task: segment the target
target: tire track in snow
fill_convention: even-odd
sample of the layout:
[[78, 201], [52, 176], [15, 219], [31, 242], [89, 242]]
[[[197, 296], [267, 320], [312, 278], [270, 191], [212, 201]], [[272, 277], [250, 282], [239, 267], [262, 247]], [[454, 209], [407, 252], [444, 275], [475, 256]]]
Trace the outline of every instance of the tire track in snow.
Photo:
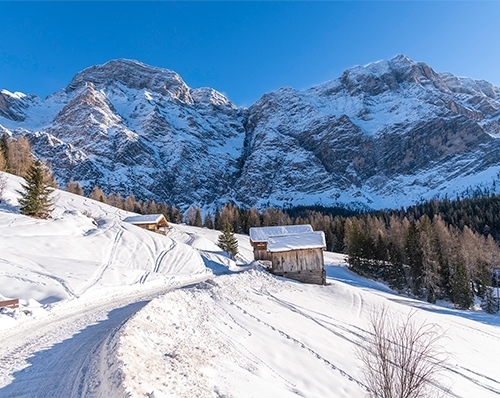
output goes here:
[[[476, 385], [497, 395], [500, 395], [500, 389], [493, 387], [488, 385], [476, 378], [469, 376], [462, 372], [449, 366], [443, 366], [444, 369], [459, 376]], [[499, 382], [486, 376], [466, 369], [466, 370], [473, 374], [493, 381], [499, 385]], [[465, 368], [457, 365], [458, 369], [459, 368], [465, 369]]]
[[242, 344], [232, 339], [223, 331], [219, 328], [214, 328], [226, 338], [226, 344], [233, 346], [237, 351], [236, 344], [238, 344], [238, 347], [247, 353], [253, 358], [254, 362], [262, 364], [265, 367], [277, 377], [285, 382], [285, 383], [289, 388], [291, 390], [296, 394], [303, 396], [303, 394], [298, 390], [296, 385], [283, 376], [269, 365], [263, 360], [254, 354], [246, 347]]
[[[300, 310], [294, 305], [286, 301], [277, 298], [269, 294], [276, 302], [291, 310], [292, 311], [297, 313], [312, 321], [322, 327], [326, 329], [337, 336], [342, 338], [358, 346], [359, 344], [364, 338], [362, 334], [349, 329], [347, 327], [341, 326], [335, 323], [327, 322], [326, 323], [336, 328], [343, 330], [356, 336], [358, 340], [353, 340], [347, 337], [343, 334], [336, 331], [327, 326], [317, 319], [311, 316]], [[444, 393], [450, 396], [457, 398], [461, 398], [462, 397], [454, 393], [453, 393], [443, 386], [435, 383], [430, 383], [433, 387], [440, 390]], [[336, 322], [340, 322], [342, 321], [326, 316]], [[349, 325], [361, 331], [363, 330], [353, 325]], [[447, 367], [443, 367], [447, 370], [451, 370]], [[454, 370], [454, 373], [460, 374], [460, 373]], [[325, 316], [324, 314], [318, 314]]]
[[[268, 292], [264, 292], [265, 295], [271, 298], [271, 299], [292, 311], [297, 313], [325, 328], [336, 335], [349, 341], [355, 344], [359, 344], [359, 339], [364, 338], [361, 334], [348, 329], [348, 328], [332, 323], [326, 322], [334, 327], [341, 329], [353, 334], [358, 337], [358, 341], [354, 341], [322, 324], [322, 322], [301, 310], [295, 305], [284, 300], [277, 298]], [[498, 395], [500, 395], [500, 390], [484, 383], [480, 380], [449, 366], [442, 367], [447, 371], [448, 371], [462, 377], [472, 383]], [[456, 366], [469, 372], [499, 385], [500, 387], [500, 382], [487, 376], [473, 371], [460, 366]], [[433, 383], [433, 386], [452, 396], [461, 397], [449, 391], [442, 386]], [[335, 323], [340, 321], [320, 313], [316, 313], [332, 319]], [[361, 331], [363, 330], [357, 327], [350, 325]]]
[[[359, 340], [362, 339], [361, 334], [355, 332], [345, 327], [340, 326], [334, 323], [328, 322], [323, 322], [301, 310], [299, 307], [287, 301], [278, 298], [266, 291], [263, 295], [271, 299], [283, 307], [301, 316], [334, 334], [334, 335], [354, 344], [358, 344]], [[352, 334], [357, 337], [358, 340], [355, 340], [346, 336], [346, 335], [335, 330], [333, 328], [336, 328]], [[334, 319], [335, 322], [341, 322], [341, 321]], [[334, 327], [327, 326], [326, 324], [333, 326]]]

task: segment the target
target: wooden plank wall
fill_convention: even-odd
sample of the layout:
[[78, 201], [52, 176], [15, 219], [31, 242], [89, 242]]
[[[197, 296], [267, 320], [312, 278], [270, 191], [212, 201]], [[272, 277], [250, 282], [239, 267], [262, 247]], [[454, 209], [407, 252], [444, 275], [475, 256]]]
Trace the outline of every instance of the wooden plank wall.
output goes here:
[[14, 299], [12, 300], [0, 301], [0, 307], [5, 307], [14, 309], [19, 308], [19, 299]]
[[326, 273], [324, 269], [322, 270], [314, 270], [294, 272], [273, 272], [273, 274], [284, 277], [299, 281], [299, 282], [312, 284], [325, 285], [326, 283]]
[[295, 250], [284, 252], [269, 253], [271, 254], [272, 267], [271, 272], [277, 275], [286, 277], [300, 281], [305, 283], [324, 284], [326, 283], [326, 276], [324, 266], [323, 249], [304, 249], [302, 250]]

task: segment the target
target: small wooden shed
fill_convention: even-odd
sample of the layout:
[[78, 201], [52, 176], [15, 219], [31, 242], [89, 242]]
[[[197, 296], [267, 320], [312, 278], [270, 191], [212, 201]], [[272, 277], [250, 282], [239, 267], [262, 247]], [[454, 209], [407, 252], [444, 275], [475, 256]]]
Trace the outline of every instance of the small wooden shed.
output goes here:
[[267, 227], [253, 227], [249, 229], [250, 243], [253, 248], [255, 260], [264, 260], [271, 261], [271, 256], [267, 250], [269, 237], [278, 236], [294, 235], [308, 233], [313, 231], [311, 225], [306, 224], [304, 225], [271, 226]]
[[326, 273], [324, 267], [324, 261], [323, 252], [326, 248], [325, 234], [321, 231], [313, 231], [311, 225], [295, 225], [291, 226], [252, 228], [250, 230], [250, 242], [254, 249], [254, 259], [264, 261], [270, 264], [268, 268], [271, 273], [300, 281], [305, 283], [322, 284], [326, 284]]
[[149, 214], [145, 215], [131, 216], [124, 219], [124, 222], [127, 222], [149, 231], [165, 234], [166, 230], [165, 230], [168, 226], [168, 222], [163, 214]]

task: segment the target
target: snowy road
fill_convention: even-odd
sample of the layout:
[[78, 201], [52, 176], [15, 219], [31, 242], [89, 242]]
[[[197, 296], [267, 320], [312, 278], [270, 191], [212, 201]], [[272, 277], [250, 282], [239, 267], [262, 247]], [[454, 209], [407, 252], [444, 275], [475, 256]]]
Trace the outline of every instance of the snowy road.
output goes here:
[[120, 294], [110, 299], [101, 299], [97, 301], [78, 304], [70, 303], [64, 308], [54, 309], [48, 316], [22, 324], [14, 330], [9, 329], [0, 333], [0, 397], [72, 397], [115, 396], [121, 386], [121, 371], [115, 360], [116, 341], [114, 339], [116, 333], [125, 322], [153, 298], [170, 290], [163, 287], [140, 293]]

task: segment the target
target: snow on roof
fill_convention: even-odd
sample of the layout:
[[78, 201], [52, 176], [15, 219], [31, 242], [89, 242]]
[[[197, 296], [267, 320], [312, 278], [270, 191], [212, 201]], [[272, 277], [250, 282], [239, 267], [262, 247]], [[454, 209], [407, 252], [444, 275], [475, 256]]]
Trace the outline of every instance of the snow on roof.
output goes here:
[[145, 215], [131, 216], [124, 219], [123, 221], [126, 222], [134, 224], [149, 224], [158, 223], [165, 216], [162, 214], [149, 214]]
[[269, 237], [267, 250], [270, 252], [280, 252], [294, 250], [317, 248], [326, 248], [325, 236], [323, 231], [313, 231], [313, 232], [291, 235], [277, 236]]
[[251, 241], [256, 242], [267, 242], [270, 237], [274, 236], [295, 235], [307, 233], [314, 231], [313, 230], [310, 224], [306, 224], [304, 225], [292, 225], [282, 226], [260, 227], [256, 227], [250, 228], [249, 234]]

